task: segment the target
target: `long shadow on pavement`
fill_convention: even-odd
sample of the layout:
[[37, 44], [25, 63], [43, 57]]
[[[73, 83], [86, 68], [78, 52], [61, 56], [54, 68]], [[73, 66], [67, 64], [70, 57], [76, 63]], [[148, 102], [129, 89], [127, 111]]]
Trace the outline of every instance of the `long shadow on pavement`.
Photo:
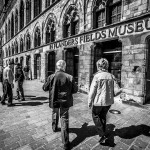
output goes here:
[[25, 97], [35, 97], [37, 96], [31, 95], [25, 95]]
[[96, 129], [95, 126], [88, 126], [88, 123], [84, 123], [81, 128], [71, 128], [69, 129], [69, 133], [74, 133], [78, 136], [71, 142], [71, 148], [72, 148], [78, 145], [82, 142], [88, 137], [94, 136], [97, 135]]
[[[128, 127], [126, 127], [119, 129], [114, 130], [115, 126], [116, 125], [111, 124], [107, 124], [106, 130], [107, 130], [108, 135], [108, 139], [107, 139], [104, 144], [103, 142], [102, 145], [105, 146], [113, 147], [117, 144], [114, 143], [114, 137], [117, 136], [118, 136], [123, 139], [132, 139], [136, 137], [141, 135], [150, 136], [150, 127], [146, 125], [143, 124], [135, 126], [136, 125], [132, 125]], [[86, 138], [91, 137], [97, 135], [96, 127], [94, 126], [88, 126], [88, 123], [84, 123], [81, 128], [70, 128], [69, 131], [70, 133], [74, 133], [78, 136], [71, 142], [71, 148], [72, 148], [78, 145], [83, 142]]]
[[22, 102], [20, 103], [14, 103], [14, 106], [34, 106], [43, 105], [43, 103], [41, 102]]
[[36, 97], [32, 98], [29, 99], [33, 100], [47, 100], [49, 98], [47, 97]]
[[141, 135], [150, 136], [150, 127], [146, 125], [143, 124], [139, 125], [135, 126], [137, 125], [131, 125], [131, 126], [118, 129], [117, 129], [114, 131], [113, 132], [114, 127], [116, 127], [112, 124], [108, 124], [113, 127], [113, 128], [110, 129], [108, 133], [109, 133], [108, 139], [105, 141], [106, 142], [101, 145], [108, 146], [112, 147], [115, 146], [114, 139], [115, 136], [118, 136], [123, 139], [132, 139], [137, 137]]

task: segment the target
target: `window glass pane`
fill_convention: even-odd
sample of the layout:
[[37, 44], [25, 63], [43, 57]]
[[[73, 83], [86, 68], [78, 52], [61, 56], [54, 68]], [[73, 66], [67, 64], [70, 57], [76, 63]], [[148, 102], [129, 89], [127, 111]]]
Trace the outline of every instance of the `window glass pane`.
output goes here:
[[111, 18], [110, 23], [115, 23], [120, 21], [121, 17], [121, 3], [119, 3], [112, 5], [110, 8], [110, 16]]

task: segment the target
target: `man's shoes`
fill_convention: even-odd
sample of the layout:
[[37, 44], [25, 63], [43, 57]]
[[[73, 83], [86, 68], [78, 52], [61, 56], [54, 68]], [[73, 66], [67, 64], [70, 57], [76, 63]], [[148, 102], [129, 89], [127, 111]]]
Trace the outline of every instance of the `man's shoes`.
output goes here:
[[21, 98], [17, 97], [16, 96], [15, 100], [19, 100]]
[[108, 136], [104, 135], [100, 138], [99, 142], [100, 144], [106, 142], [104, 141], [108, 138], [106, 137]]
[[58, 131], [58, 127], [54, 124], [56, 123], [52, 123], [52, 128], [53, 132], [57, 132]]
[[5, 102], [1, 102], [2, 105], [6, 105], [6, 103]]
[[68, 143], [63, 145], [63, 149], [66, 150], [70, 150], [70, 142], [68, 142]]
[[22, 98], [21, 101], [25, 101], [25, 98]]

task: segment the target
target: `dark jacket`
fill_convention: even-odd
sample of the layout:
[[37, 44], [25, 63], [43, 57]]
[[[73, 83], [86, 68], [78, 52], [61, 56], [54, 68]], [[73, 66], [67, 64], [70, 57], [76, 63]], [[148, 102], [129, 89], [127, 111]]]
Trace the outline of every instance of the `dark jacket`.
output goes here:
[[29, 67], [27, 66], [25, 66], [23, 70], [25, 72], [29, 72]]
[[70, 75], [62, 71], [58, 71], [54, 74], [50, 75], [45, 83], [44, 82], [43, 89], [44, 91], [48, 91], [49, 89], [49, 106], [52, 108], [59, 108], [61, 107], [68, 108], [72, 106], [73, 106], [73, 98], [72, 94], [77, 92], [78, 90], [78, 88], [74, 81], [73, 76]]
[[22, 68], [23, 67], [17, 66], [15, 69], [15, 81], [23, 82], [24, 80], [24, 74]]

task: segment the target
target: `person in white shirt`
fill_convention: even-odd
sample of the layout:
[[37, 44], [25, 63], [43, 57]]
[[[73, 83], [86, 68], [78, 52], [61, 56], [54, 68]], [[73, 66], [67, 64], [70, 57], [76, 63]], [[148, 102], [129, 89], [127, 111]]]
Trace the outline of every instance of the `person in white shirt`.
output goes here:
[[13, 62], [10, 61], [8, 64], [8, 65], [3, 71], [3, 94], [1, 102], [2, 105], [5, 105], [6, 104], [5, 101], [8, 95], [8, 106], [12, 106], [13, 96], [12, 88], [14, 88], [13, 79], [14, 81], [14, 76], [12, 70], [13, 66]]
[[[111, 106], [114, 102], [114, 96], [115, 96], [119, 95], [122, 91], [122, 89], [120, 88], [114, 75], [108, 72], [108, 70], [109, 64], [107, 59], [103, 58], [102, 58], [97, 61], [97, 68], [98, 72], [96, 73], [95, 74], [90, 87], [88, 102], [88, 107], [91, 108], [92, 108], [92, 117], [100, 137], [100, 141], [98, 142], [103, 143], [107, 139], [106, 126], [106, 116]], [[117, 91], [115, 90], [118, 89]]]

